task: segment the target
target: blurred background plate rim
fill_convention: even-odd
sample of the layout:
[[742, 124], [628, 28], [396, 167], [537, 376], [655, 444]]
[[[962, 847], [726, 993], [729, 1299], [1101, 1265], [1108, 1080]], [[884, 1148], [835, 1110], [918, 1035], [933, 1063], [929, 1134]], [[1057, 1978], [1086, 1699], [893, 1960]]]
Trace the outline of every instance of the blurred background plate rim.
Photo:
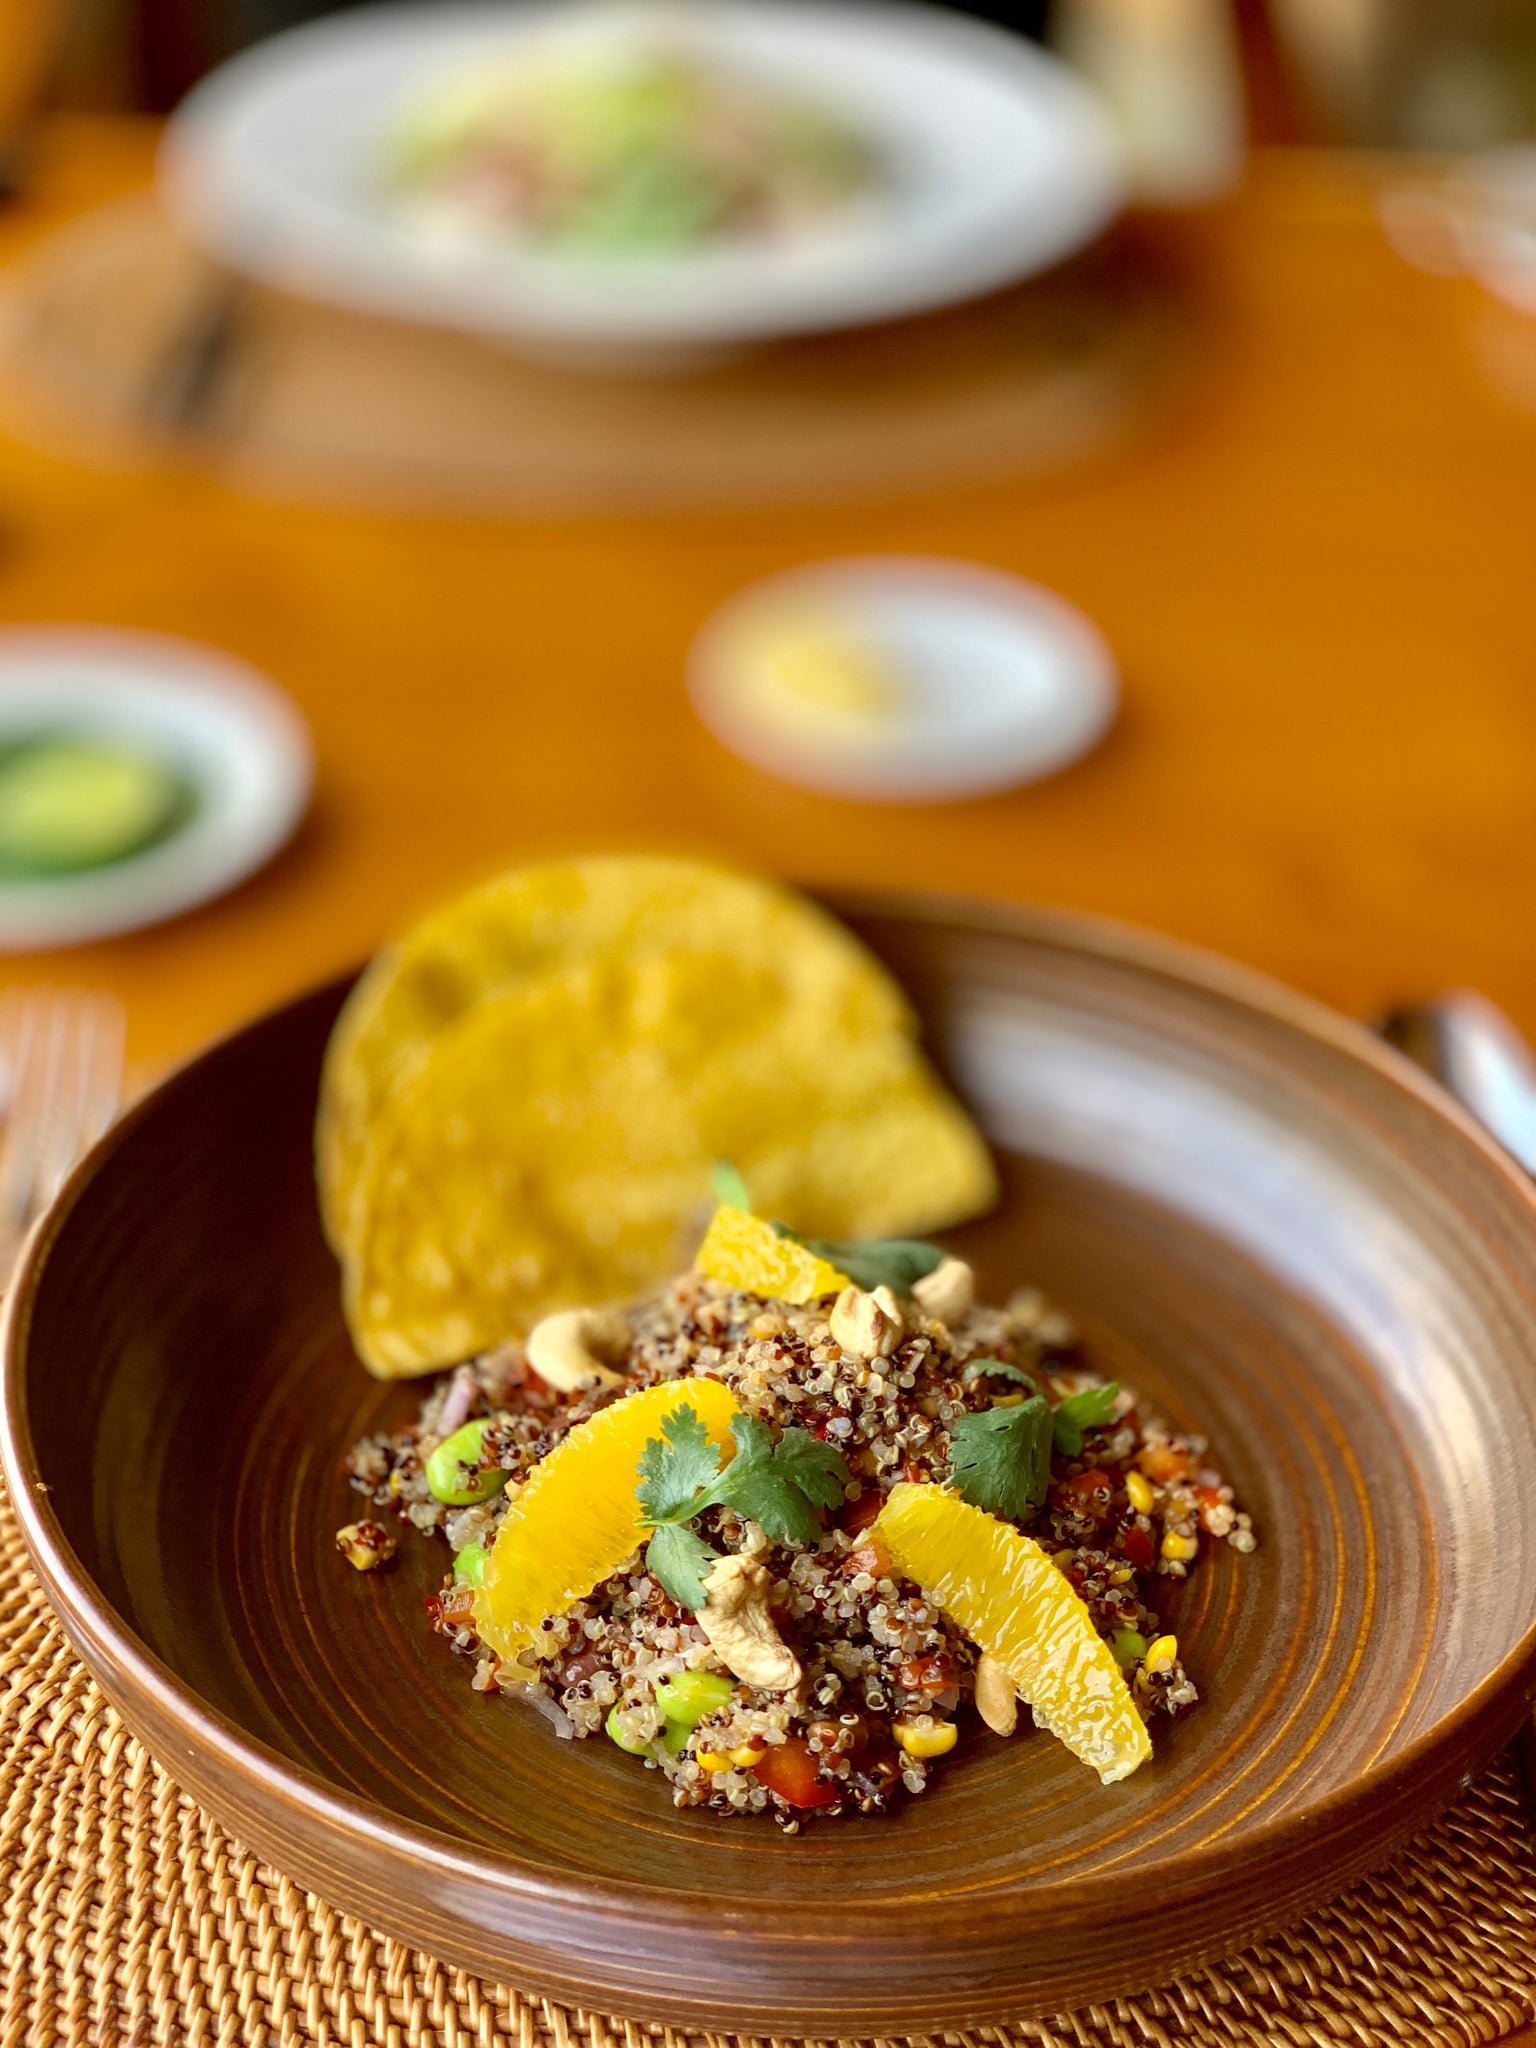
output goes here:
[[[190, 1747], [157, 1746], [158, 1760], [175, 1773], [204, 1751], [279, 1803], [309, 1814], [360, 1852], [390, 1852], [449, 1886], [457, 1879], [492, 1887], [512, 1906], [518, 1899], [601, 1911], [616, 1927], [654, 1925], [655, 1891], [643, 1882], [571, 1877], [462, 1845], [281, 1758], [199, 1697], [123, 1623], [72, 1549], [41, 1482], [26, 1409], [26, 1344], [32, 1304], [54, 1246], [78, 1201], [192, 1066], [224, 1055], [306, 1004], [339, 999], [354, 978], [349, 972], [311, 989], [217, 1040], [138, 1102], [77, 1169], [30, 1241], [0, 1317], [0, 1459], [28, 1553], [72, 1643], [133, 1726], [140, 1697], [152, 1701]], [[1361, 1063], [1427, 1110], [1490, 1169], [1527, 1214], [1536, 1241], [1536, 1188], [1501, 1148], [1419, 1069], [1346, 1018], [1261, 974], [1202, 949], [1089, 915], [941, 895], [866, 891], [826, 893], [827, 905], [843, 917], [875, 916], [1041, 945], [1163, 982], [1232, 1007]], [[1334, 1789], [1214, 1845], [1038, 1888], [1029, 1903], [1068, 1916], [1080, 1902], [1142, 1904], [1155, 1877], [1163, 1908], [1205, 1894], [1224, 1873], [1304, 1850], [1327, 1822], [1335, 1835], [1361, 1809], [1441, 1770], [1473, 1723], [1507, 1719], [1512, 1733], [1536, 1666], [1535, 1619], [1505, 1655], [1433, 1725], [1390, 1758]], [[885, 1921], [893, 1901], [848, 1905], [849, 1929]], [[687, 1894], [689, 1909], [706, 1919], [723, 1915], [708, 1894]], [[991, 1886], [986, 1899], [993, 1913], [1008, 1906], [1011, 1893]], [[1435, 1812], [1456, 1792], [1452, 1781], [1436, 1793]], [[438, 1908], [452, 1916], [452, 1900], [439, 1890]], [[770, 1919], [780, 1908], [775, 1898], [762, 1906]]]
[[[1022, 176], [1027, 151], [986, 192], [976, 179], [957, 219], [926, 222], [920, 207], [893, 205], [888, 219], [816, 242], [730, 250], [712, 287], [707, 276], [721, 254], [683, 259], [642, 291], [618, 292], [615, 272], [492, 248], [447, 260], [379, 212], [295, 177], [259, 144], [259, 125], [283, 118], [328, 66], [370, 68], [394, 39], [396, 68], [405, 76], [436, 48], [530, 41], [569, 21], [634, 20], [637, 10], [614, 4], [585, 14], [560, 0], [536, 0], [512, 10], [488, 0], [456, 0], [436, 10], [401, 0], [320, 19], [271, 39], [230, 60], [191, 92], [166, 129], [159, 162], [160, 191], [176, 223], [220, 263], [280, 289], [376, 315], [549, 344], [704, 349], [877, 323], [976, 298], [1053, 266], [1090, 242], [1118, 212], [1126, 192], [1121, 152], [1108, 116], [1070, 70], [1034, 45], [980, 21], [905, 0], [843, 0], [813, 8], [803, 0], [716, 0], [704, 18], [724, 53], [762, 33], [821, 62], [862, 66], [865, 90], [893, 60], [923, 67], [928, 87], [1012, 99], [1022, 134], [1034, 129], [1047, 145]], [[884, 113], [923, 145], [942, 148], [944, 124], [926, 99], [901, 104], [887, 85]], [[381, 94], [362, 117], [376, 132], [399, 101]]]
[[[0, 626], [0, 740], [22, 722], [11, 707], [26, 705], [26, 729], [56, 727], [139, 735], [173, 753], [180, 734], [203, 764], [226, 763], [239, 786], [209, 786], [192, 767], [190, 777], [205, 803], [189, 822], [138, 855], [74, 874], [0, 882], [0, 953], [88, 943], [165, 921], [224, 894], [268, 862], [293, 834], [308, 807], [314, 780], [313, 747], [307, 727], [294, 703], [261, 671], [223, 650], [185, 637], [128, 627], [63, 624]], [[66, 673], [47, 677], [53, 665]]]

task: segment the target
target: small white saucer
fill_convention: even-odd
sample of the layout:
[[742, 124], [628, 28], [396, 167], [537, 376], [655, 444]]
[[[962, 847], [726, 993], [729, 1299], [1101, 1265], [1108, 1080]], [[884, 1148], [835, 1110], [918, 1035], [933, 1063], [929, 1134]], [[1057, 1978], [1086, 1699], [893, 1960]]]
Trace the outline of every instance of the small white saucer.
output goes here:
[[[888, 556], [832, 560], [791, 570], [743, 589], [708, 620], [689, 653], [688, 682], [695, 709], [715, 737], [751, 764], [785, 780], [840, 797], [867, 802], [941, 802], [994, 793], [1053, 774], [1093, 746], [1113, 719], [1118, 696], [1115, 660], [1102, 636], [1080, 612], [1049, 590], [1003, 572], [939, 558]], [[746, 681], [766, 630], [796, 614], [838, 620], [903, 682], [900, 708], [865, 720], [786, 715]]]
[[269, 858], [293, 832], [307, 805], [314, 775], [310, 737], [296, 709], [269, 681], [231, 656], [192, 642], [147, 632], [70, 626], [0, 629], [0, 745], [29, 733], [56, 730], [144, 744], [175, 766], [195, 791], [196, 807], [186, 823], [142, 852], [88, 872], [0, 881], [0, 950], [14, 952], [80, 943], [160, 922], [231, 888]]

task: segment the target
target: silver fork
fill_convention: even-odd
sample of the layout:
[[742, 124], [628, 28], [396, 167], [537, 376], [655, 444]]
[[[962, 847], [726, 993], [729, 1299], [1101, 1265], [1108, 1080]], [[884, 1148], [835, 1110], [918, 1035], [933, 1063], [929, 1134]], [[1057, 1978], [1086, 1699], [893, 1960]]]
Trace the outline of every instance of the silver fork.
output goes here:
[[53, 1200], [73, 1164], [112, 1123], [121, 1102], [124, 1060], [124, 1018], [116, 998], [101, 992], [11, 988], [0, 994], [0, 1286], [8, 1282], [29, 1228]]

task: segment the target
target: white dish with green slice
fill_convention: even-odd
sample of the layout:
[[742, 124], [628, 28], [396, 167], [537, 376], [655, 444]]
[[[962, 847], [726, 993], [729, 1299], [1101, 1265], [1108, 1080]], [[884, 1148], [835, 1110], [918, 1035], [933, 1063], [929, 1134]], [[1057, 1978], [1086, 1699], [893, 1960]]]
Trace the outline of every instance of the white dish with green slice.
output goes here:
[[228, 655], [171, 637], [117, 629], [40, 627], [0, 631], [0, 950], [21, 951], [86, 942], [165, 919], [225, 891], [262, 864], [289, 837], [307, 805], [313, 767], [308, 733], [293, 706], [266, 680]]

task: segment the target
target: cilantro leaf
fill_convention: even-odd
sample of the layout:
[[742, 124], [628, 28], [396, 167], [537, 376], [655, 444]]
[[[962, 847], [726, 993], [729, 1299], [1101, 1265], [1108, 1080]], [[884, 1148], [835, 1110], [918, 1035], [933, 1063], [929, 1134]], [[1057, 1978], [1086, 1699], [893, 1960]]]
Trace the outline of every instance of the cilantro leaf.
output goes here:
[[712, 1190], [716, 1204], [740, 1209], [750, 1213], [752, 1209], [751, 1197], [745, 1179], [733, 1162], [723, 1159], [714, 1166], [712, 1177]]
[[1052, 1439], [1052, 1411], [1043, 1397], [1038, 1394], [1017, 1407], [998, 1407], [961, 1416], [951, 1431], [949, 1484], [965, 1500], [1005, 1519], [1020, 1519], [1043, 1502], [1049, 1482]]
[[802, 1239], [807, 1249], [830, 1262], [847, 1275], [853, 1283], [868, 1292], [887, 1284], [899, 1295], [910, 1295], [915, 1282], [935, 1270], [947, 1255], [942, 1248], [922, 1240], [892, 1238], [851, 1241]]
[[943, 1249], [926, 1241], [894, 1238], [846, 1241], [806, 1238], [777, 1220], [771, 1226], [778, 1235], [792, 1240], [841, 1269], [853, 1283], [868, 1292], [887, 1284], [898, 1294], [909, 1295], [916, 1281], [935, 1270], [947, 1256]]
[[719, 1555], [693, 1530], [680, 1522], [662, 1523], [654, 1529], [645, 1552], [645, 1567], [675, 1602], [686, 1608], [696, 1610], [704, 1606], [707, 1595], [703, 1582]]
[[740, 1514], [756, 1521], [771, 1540], [814, 1544], [822, 1533], [820, 1519], [815, 1509], [798, 1489], [784, 1485], [766, 1466], [741, 1474], [733, 1485], [730, 1505]]
[[808, 1430], [798, 1427], [788, 1427], [783, 1430], [775, 1457], [775, 1468], [816, 1507], [831, 1510], [841, 1505], [850, 1474], [841, 1452], [833, 1445], [817, 1438]]
[[705, 1503], [695, 1498], [716, 1479], [720, 1464], [719, 1454], [695, 1409], [684, 1404], [662, 1420], [663, 1440], [652, 1438], [645, 1445], [637, 1469], [642, 1483], [635, 1489], [645, 1520], [657, 1525], [688, 1519]]
[[976, 1358], [967, 1362], [962, 1371], [961, 1377], [963, 1381], [972, 1381], [984, 1375], [1016, 1382], [1038, 1392], [1037, 1384], [1031, 1375], [1011, 1363], [991, 1358]]
[[1115, 1381], [1068, 1397], [1053, 1410], [1053, 1428], [1055, 1448], [1065, 1456], [1074, 1457], [1081, 1453], [1084, 1430], [1102, 1426], [1113, 1418], [1119, 1387]]
[[754, 1415], [740, 1415], [730, 1425], [738, 1448], [713, 1492], [720, 1503], [758, 1522], [770, 1540], [814, 1543], [822, 1533], [816, 1499], [798, 1482], [805, 1477], [823, 1497], [833, 1484], [839, 1501], [848, 1475], [840, 1454], [832, 1446], [820, 1444], [804, 1430], [787, 1431], [777, 1445], [768, 1427]]
[[[741, 1413], [731, 1421], [736, 1453], [724, 1469], [694, 1410], [682, 1406], [662, 1423], [663, 1439], [648, 1440], [637, 1468], [641, 1482], [636, 1490], [643, 1516], [658, 1532], [684, 1526], [709, 1507], [723, 1507], [758, 1522], [770, 1540], [814, 1544], [822, 1534], [819, 1510], [839, 1504], [850, 1475], [840, 1451], [801, 1428], [786, 1429], [779, 1438], [756, 1416]], [[668, 1540], [657, 1551], [656, 1573], [675, 1599], [684, 1598], [675, 1585], [694, 1585], [683, 1550]]]

